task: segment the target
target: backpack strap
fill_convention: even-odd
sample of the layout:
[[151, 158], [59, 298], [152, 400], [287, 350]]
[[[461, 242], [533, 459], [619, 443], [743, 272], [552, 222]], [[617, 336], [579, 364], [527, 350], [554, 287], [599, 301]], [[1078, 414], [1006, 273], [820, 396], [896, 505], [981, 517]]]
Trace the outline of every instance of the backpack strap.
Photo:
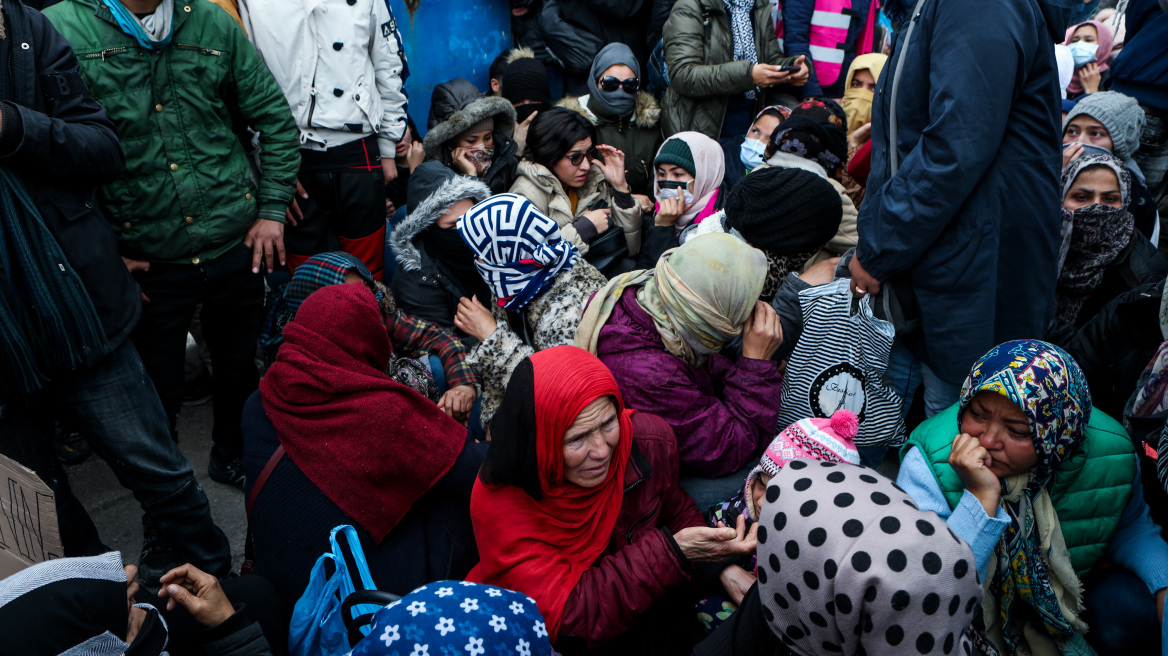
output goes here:
[[890, 177], [895, 175], [899, 167], [897, 102], [902, 70], [908, 47], [921, 14], [921, 8], [926, 0], [916, 0], [909, 23], [905, 38], [896, 54], [897, 61], [895, 66], [891, 92], [889, 133]]
[[285, 454], [285, 449], [281, 443], [276, 449], [265, 465], [258, 477], [248, 496], [246, 504], [246, 515], [249, 520], [254, 505], [260, 492], [268, 479]]

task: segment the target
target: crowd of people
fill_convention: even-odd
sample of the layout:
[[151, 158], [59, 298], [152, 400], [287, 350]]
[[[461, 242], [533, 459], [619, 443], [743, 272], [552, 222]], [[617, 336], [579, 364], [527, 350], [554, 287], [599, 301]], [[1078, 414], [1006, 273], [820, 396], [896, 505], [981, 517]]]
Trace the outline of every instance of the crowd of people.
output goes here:
[[[8, 0], [0, 13], [0, 284], [0, 453], [35, 472], [54, 492], [63, 555], [0, 580], [0, 654], [188, 654], [325, 656], [391, 654], [900, 654], [1057, 655], [1168, 654], [1168, 288], [1168, 0], [510, 0], [513, 47], [497, 55], [484, 88], [460, 76], [433, 86], [428, 115], [409, 114], [408, 61], [443, 45], [438, 37], [407, 53], [388, 0]], [[142, 506], [143, 551], [138, 559], [111, 551], [70, 487], [64, 463], [80, 449], [98, 454]], [[248, 529], [242, 570], [178, 441], [178, 415], [202, 376], [214, 405], [208, 478], [244, 494]]]

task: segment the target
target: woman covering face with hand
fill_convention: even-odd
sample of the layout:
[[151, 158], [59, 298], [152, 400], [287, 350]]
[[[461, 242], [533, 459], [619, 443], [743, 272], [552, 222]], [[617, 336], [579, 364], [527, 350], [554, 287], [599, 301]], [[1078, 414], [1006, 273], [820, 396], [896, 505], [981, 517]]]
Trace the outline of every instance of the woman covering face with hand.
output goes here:
[[[628, 653], [648, 653], [651, 644], [664, 653], [685, 653], [689, 633], [677, 630], [676, 618], [692, 615], [692, 607], [678, 589], [688, 583], [694, 563], [723, 560], [754, 548], [754, 534], [738, 529], [706, 527], [692, 500], [677, 486], [677, 455], [674, 436], [666, 423], [655, 416], [626, 409], [615, 379], [596, 357], [577, 347], [563, 346], [541, 351], [523, 360], [512, 375], [502, 406], [490, 425], [492, 441], [472, 497], [471, 510], [481, 561], [467, 579], [522, 592], [535, 599], [554, 644], [561, 652], [574, 641], [590, 649], [603, 644]], [[670, 605], [674, 612], [650, 612], [660, 604]]]

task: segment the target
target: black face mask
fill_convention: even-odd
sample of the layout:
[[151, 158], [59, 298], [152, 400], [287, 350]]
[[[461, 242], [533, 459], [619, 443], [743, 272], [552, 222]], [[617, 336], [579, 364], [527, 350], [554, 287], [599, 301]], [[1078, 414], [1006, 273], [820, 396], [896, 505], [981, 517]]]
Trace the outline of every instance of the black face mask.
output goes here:
[[540, 102], [535, 102], [531, 103], [527, 103], [515, 106], [516, 116], [517, 123], [522, 123], [533, 113], [538, 111], [543, 112], [551, 107], [546, 103]]
[[430, 256], [439, 261], [461, 279], [468, 274], [477, 277], [478, 273], [474, 266], [475, 254], [463, 240], [456, 227], [448, 228], [441, 228], [435, 223], [421, 233], [422, 240], [425, 245]]

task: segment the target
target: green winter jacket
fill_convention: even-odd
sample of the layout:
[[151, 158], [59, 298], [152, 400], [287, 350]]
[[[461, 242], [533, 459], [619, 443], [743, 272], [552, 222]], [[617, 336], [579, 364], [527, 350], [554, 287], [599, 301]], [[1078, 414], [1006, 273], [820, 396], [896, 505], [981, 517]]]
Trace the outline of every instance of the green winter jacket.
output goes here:
[[[1132, 443], [1123, 426], [1098, 409], [1093, 407], [1087, 430], [1087, 436], [1076, 450], [1057, 470], [1048, 489], [1057, 514], [1073, 566], [1081, 578], [1100, 560], [1117, 528], [1123, 512], [1131, 498], [1136, 466]], [[947, 462], [958, 425], [958, 403], [949, 408], [922, 423], [901, 448], [901, 459], [913, 447], [920, 449], [951, 508], [956, 507], [965, 489], [957, 473]]]
[[[281, 222], [294, 190], [299, 164], [298, 132], [283, 93], [238, 24], [228, 13], [208, 0], [176, 0], [171, 43], [159, 53], [150, 53], [121, 31], [109, 10], [98, 0], [64, 0], [44, 12], [75, 50], [84, 79], [117, 128], [127, 164], [125, 173], [101, 189], [101, 203], [119, 238], [121, 251], [125, 257], [165, 263], [197, 263], [217, 257], [240, 243], [257, 217]], [[241, 130], [244, 123], [260, 133], [262, 178], [258, 190], [251, 180], [249, 161], [233, 123]]]
[[[747, 92], [755, 88], [751, 72], [754, 64], [749, 61], [733, 61], [733, 40], [730, 19], [722, 0], [677, 0], [663, 28], [664, 57], [670, 83], [662, 100], [664, 135], [671, 135], [683, 131], [699, 131], [717, 140], [721, 130], [728, 96]], [[793, 65], [796, 58], [784, 56], [776, 37], [770, 0], [755, 0], [752, 21], [759, 64]], [[797, 88], [788, 86], [766, 88], [756, 95], [755, 106], [758, 111], [769, 105], [780, 104], [779, 96], [796, 96]], [[806, 63], [809, 67], [813, 65], [809, 58]]]

